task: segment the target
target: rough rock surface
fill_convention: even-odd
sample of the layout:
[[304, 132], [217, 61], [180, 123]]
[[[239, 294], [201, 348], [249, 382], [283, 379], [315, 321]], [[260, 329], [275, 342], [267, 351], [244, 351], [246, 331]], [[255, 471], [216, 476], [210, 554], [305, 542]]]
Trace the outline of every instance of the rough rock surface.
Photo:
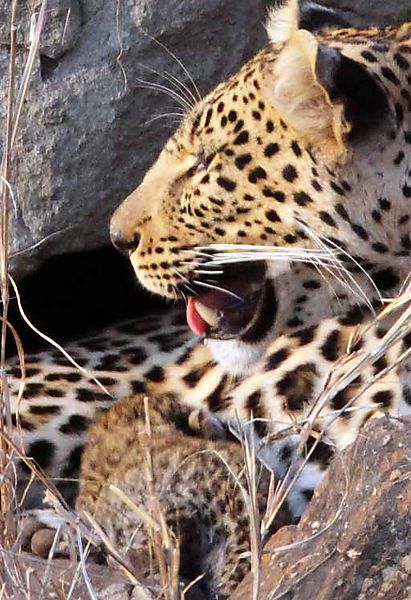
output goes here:
[[[62, 231], [36, 250], [16, 257], [13, 262], [14, 273], [20, 276], [34, 270], [46, 257], [59, 253], [95, 248], [108, 242], [107, 223], [111, 211], [136, 185], [158, 152], [175, 121], [173, 116], [146, 123], [161, 113], [176, 112], [176, 104], [167, 96], [141, 87], [140, 79], [168, 85], [167, 72], [190, 85], [188, 77], [168, 53], [143, 32], [148, 32], [182, 59], [203, 93], [234, 71], [265, 42], [262, 24], [265, 7], [274, 0], [208, 0], [202, 3], [195, 0], [124, 0], [48, 0], [47, 20], [22, 117], [20, 131], [16, 141], [11, 179], [16, 198], [11, 237], [11, 252], [21, 251], [54, 232]], [[325, 4], [343, 9], [354, 23], [360, 24], [392, 22], [411, 17], [410, 0], [400, 0], [394, 3], [383, 0], [323, 0]], [[9, 0], [0, 0], [0, 14], [7, 16], [0, 21], [0, 129], [4, 130], [5, 101], [8, 54], [8, 28]], [[20, 77], [30, 41], [30, 25], [41, 0], [19, 4], [17, 73]]]
[[409, 0], [396, 0], [394, 3], [386, 0], [324, 0], [321, 4], [337, 9], [343, 14], [345, 14], [350, 23], [356, 26], [362, 26], [377, 25], [382, 26], [411, 19], [411, 5]]
[[[264, 555], [261, 576], [260, 600], [283, 598], [289, 600], [335, 600], [394, 598], [398, 600], [411, 599], [411, 420], [397, 420], [384, 418], [365, 427], [355, 444], [336, 459], [326, 478], [316, 491], [308, 509], [298, 526], [290, 526], [280, 529], [269, 542], [268, 549], [273, 553]], [[248, 575], [232, 596], [233, 600], [251, 598], [251, 579]], [[280, 552], [275, 550], [293, 543], [293, 548]], [[333, 522], [326, 530], [319, 534], [332, 520]]]
[[[15, 145], [11, 181], [15, 193], [17, 209], [12, 222], [11, 251], [16, 253], [54, 232], [67, 229], [30, 255], [16, 257], [13, 264], [14, 273], [20, 276], [35, 268], [47, 255], [92, 248], [108, 243], [107, 221], [115, 206], [135, 187], [161, 147], [176, 119], [172, 117], [145, 124], [158, 114], [180, 110], [169, 96], [140, 87], [142, 79], [173, 87], [167, 79], [168, 72], [192, 88], [186, 74], [167, 51], [148, 36], [153, 36], [183, 60], [202, 94], [233, 72], [264, 43], [262, 7], [254, 0], [210, 0], [201, 3], [196, 0], [120, 0], [50, 0], [47, 4], [47, 20], [22, 117], [20, 130]], [[9, 45], [8, 28], [9, 0], [0, 0], [0, 31], [0, 131], [4, 130]], [[30, 41], [30, 23], [41, 0], [29, 3], [19, 2], [18, 27], [18, 73], [20, 77]]]
[[[44, 560], [22, 552], [16, 557], [1, 556], [0, 561], [1, 566], [9, 576], [2, 577], [2, 583], [5, 587], [5, 593], [14, 600], [24, 600], [28, 598], [42, 598], [47, 599], [68, 597], [73, 581], [72, 598], [81, 599], [90, 598], [84, 578], [78, 571], [78, 563], [67, 559], [59, 559], [55, 558], [51, 561]], [[104, 590], [115, 592], [119, 590], [127, 590], [127, 577], [102, 565], [92, 564], [87, 564], [87, 573], [92, 587], [97, 594], [99, 599], [121, 600], [115, 593], [110, 596], [104, 594]], [[144, 595], [144, 590], [139, 594], [141, 588], [136, 588], [133, 596], [124, 594], [122, 600], [154, 600], [148, 591]]]

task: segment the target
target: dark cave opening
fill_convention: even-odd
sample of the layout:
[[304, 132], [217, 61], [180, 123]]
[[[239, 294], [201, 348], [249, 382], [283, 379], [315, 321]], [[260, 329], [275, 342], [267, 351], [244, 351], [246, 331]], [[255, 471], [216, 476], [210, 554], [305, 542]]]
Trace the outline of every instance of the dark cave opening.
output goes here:
[[[137, 282], [129, 261], [112, 247], [106, 247], [97, 250], [70, 254], [52, 258], [43, 264], [37, 272], [18, 283], [19, 290], [24, 310], [34, 325], [44, 333], [61, 343], [71, 339], [77, 339], [91, 332], [101, 330], [110, 325], [124, 319], [142, 316], [166, 306], [163, 300], [145, 291]], [[45, 347], [46, 343], [26, 325], [19, 312], [12, 288], [10, 292], [11, 299], [8, 314], [9, 321], [16, 329], [21, 338], [25, 351], [33, 351]], [[8, 338], [8, 349], [10, 354], [14, 354], [16, 350], [11, 334]]]

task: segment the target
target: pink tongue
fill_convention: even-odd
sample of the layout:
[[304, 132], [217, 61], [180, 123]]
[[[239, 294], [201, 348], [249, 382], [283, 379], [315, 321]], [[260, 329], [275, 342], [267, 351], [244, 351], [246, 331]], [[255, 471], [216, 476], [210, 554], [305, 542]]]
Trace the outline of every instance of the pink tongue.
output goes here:
[[186, 309], [186, 314], [187, 322], [190, 328], [195, 334], [200, 336], [204, 334], [207, 328], [207, 324], [198, 312], [195, 306], [194, 299], [190, 296]]

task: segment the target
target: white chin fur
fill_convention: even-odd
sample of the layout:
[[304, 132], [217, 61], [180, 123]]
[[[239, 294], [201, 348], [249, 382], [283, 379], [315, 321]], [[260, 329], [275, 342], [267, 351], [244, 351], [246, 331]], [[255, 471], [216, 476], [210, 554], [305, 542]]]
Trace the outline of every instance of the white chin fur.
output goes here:
[[205, 343], [210, 350], [215, 360], [228, 372], [233, 375], [242, 375], [247, 373], [250, 369], [261, 357], [266, 347], [266, 341], [264, 340], [258, 344], [252, 345], [244, 343], [239, 340], [226, 340], [206, 339]]

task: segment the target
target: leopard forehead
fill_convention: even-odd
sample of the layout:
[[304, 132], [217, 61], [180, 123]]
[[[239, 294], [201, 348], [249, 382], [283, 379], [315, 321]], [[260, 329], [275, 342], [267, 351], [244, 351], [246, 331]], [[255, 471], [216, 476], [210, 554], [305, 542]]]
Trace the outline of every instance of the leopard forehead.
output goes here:
[[[384, 262], [392, 254], [405, 256], [409, 252], [406, 228], [410, 210], [405, 206], [408, 192], [407, 151], [407, 115], [410, 99], [404, 66], [410, 51], [409, 40], [392, 41], [393, 30], [372, 30], [361, 31], [345, 30], [324, 34], [317, 39], [307, 32], [299, 31], [297, 38], [285, 44], [271, 44], [193, 108], [167, 144], [139, 187], [125, 201], [113, 216], [112, 230], [119, 232], [131, 252], [131, 259], [138, 277], [145, 287], [164, 296], [173, 297], [183, 281], [192, 279], [196, 262], [191, 252], [193, 248], [219, 243], [263, 245], [305, 248], [313, 246], [313, 238], [307, 235], [307, 227], [334, 244], [373, 263]], [[378, 98], [370, 109], [367, 103], [361, 106], [361, 99], [352, 88], [342, 90], [327, 88], [330, 64], [337, 59], [342, 62], [341, 73], [357, 77], [365, 98], [369, 92]], [[312, 82], [306, 70], [314, 66], [320, 72]], [[344, 105], [342, 94], [354, 93], [354, 100]], [[358, 197], [364, 197], [364, 204], [359, 208]]]

